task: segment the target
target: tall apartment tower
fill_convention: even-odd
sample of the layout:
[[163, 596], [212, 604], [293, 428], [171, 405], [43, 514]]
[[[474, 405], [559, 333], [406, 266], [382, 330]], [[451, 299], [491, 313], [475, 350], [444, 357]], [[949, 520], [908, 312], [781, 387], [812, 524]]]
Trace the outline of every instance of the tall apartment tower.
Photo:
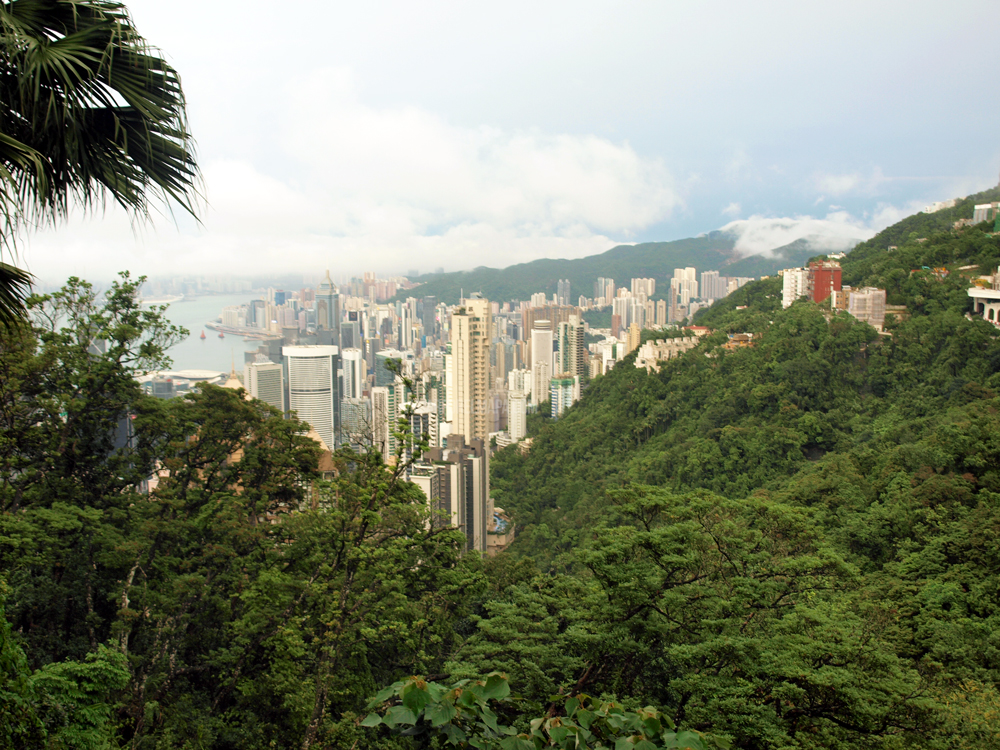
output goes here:
[[527, 402], [526, 394], [522, 391], [508, 391], [508, 432], [512, 441], [515, 442], [519, 441], [526, 436], [526, 424]]
[[579, 316], [572, 315], [568, 322], [563, 322], [558, 324], [556, 362], [553, 373], [554, 376], [563, 374], [578, 375], [581, 379], [586, 378], [588, 371], [586, 360], [586, 347], [584, 339], [584, 328], [583, 323]]
[[477, 439], [487, 440], [491, 430], [489, 400], [491, 390], [490, 375], [490, 351], [492, 340], [492, 318], [490, 301], [475, 292], [468, 298], [462, 300], [459, 307], [452, 315], [451, 345], [451, 370], [448, 387], [454, 386], [454, 410], [452, 428], [453, 432], [464, 436], [468, 440]]
[[553, 336], [552, 325], [549, 320], [535, 320], [531, 335], [531, 361], [532, 383], [531, 389], [532, 399], [532, 405], [536, 406], [546, 400], [549, 396], [549, 382], [552, 378], [553, 354]]
[[615, 295], [615, 283], [613, 278], [599, 277], [594, 287], [595, 303], [598, 298], [604, 298], [604, 304], [610, 304]]
[[337, 447], [337, 438], [340, 432], [340, 397], [338, 383], [339, 347], [330, 345], [282, 346], [282, 351], [287, 375], [286, 380], [288, 388], [288, 408], [315, 430], [331, 451]]
[[651, 298], [655, 292], [655, 279], [651, 278], [631, 278], [631, 289], [632, 295], [637, 297], [641, 294]]
[[339, 291], [331, 278], [327, 269], [325, 278], [317, 288], [315, 296], [317, 330], [331, 331], [332, 344], [339, 347], [341, 343], [341, 317]]
[[284, 383], [282, 368], [282, 364], [271, 362], [254, 362], [244, 364], [244, 383], [250, 395], [274, 407], [283, 413], [285, 412]]
[[342, 352], [343, 386], [342, 399], [361, 399], [367, 377], [367, 367], [361, 348], [344, 348]]
[[570, 305], [571, 284], [568, 279], [560, 279], [557, 283], [557, 304], [562, 305]]
[[397, 442], [394, 434], [398, 429], [398, 416], [397, 385], [376, 386], [371, 389], [372, 447], [380, 452], [385, 460], [396, 454]]

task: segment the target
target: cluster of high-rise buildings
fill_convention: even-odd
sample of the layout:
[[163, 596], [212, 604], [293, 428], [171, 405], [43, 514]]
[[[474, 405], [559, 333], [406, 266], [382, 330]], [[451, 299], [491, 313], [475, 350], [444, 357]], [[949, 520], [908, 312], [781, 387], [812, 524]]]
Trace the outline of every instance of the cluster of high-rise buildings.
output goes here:
[[730, 277], [720, 276], [718, 271], [702, 271], [700, 287], [696, 269], [692, 267], [674, 269], [668, 292], [655, 299], [656, 281], [652, 278], [632, 278], [630, 287], [616, 287], [614, 279], [600, 277], [594, 285], [594, 296], [592, 300], [580, 298], [580, 305], [600, 307], [610, 305], [612, 309], [611, 333], [616, 337], [624, 337], [633, 325], [643, 328], [661, 328], [679, 323], [692, 317], [700, 309], [707, 307], [753, 279], [749, 277]]
[[[560, 280], [552, 297], [540, 292], [523, 301], [494, 301], [472, 292], [450, 306], [429, 295], [388, 302], [406, 280], [379, 280], [372, 274], [337, 285], [328, 273], [316, 287], [289, 291], [271, 288], [258, 299], [224, 309], [216, 329], [261, 340], [257, 350], [246, 354], [242, 377], [246, 391], [284, 413], [295, 413], [330, 450], [347, 445], [359, 450], [377, 450], [390, 461], [403, 459], [408, 478], [422, 486], [441, 520], [464, 529], [471, 549], [487, 550], [490, 533], [500, 520], [489, 496], [489, 461], [491, 450], [526, 438], [528, 414], [545, 410], [558, 418], [579, 399], [588, 380], [605, 372], [639, 345], [641, 329], [677, 323], [714, 299], [701, 294], [694, 268], [676, 269], [667, 294], [658, 296], [654, 278], [633, 278], [629, 286], [618, 287], [612, 279], [598, 279], [593, 300], [581, 297], [572, 305], [570, 280]], [[611, 328], [590, 330], [583, 313], [595, 307], [611, 307]], [[720, 297], [750, 279], [725, 279], [709, 271], [701, 276]]]

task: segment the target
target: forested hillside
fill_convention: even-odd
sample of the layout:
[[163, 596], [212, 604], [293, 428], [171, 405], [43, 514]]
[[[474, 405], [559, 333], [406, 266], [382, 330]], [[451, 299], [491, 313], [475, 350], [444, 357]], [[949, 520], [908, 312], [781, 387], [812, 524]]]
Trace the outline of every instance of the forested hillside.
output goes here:
[[[493, 461], [494, 494], [521, 526], [510, 556], [530, 561], [544, 576], [512, 590], [505, 603], [491, 604], [464, 652], [477, 648], [501, 659], [501, 630], [552, 634], [561, 647], [546, 671], [525, 655], [510, 658], [507, 667], [527, 679], [548, 679], [547, 690], [576, 678], [594, 689], [642, 695], [694, 725], [724, 732], [740, 747], [988, 747], [1000, 743], [1000, 441], [1000, 343], [996, 327], [970, 316], [969, 279], [1000, 265], [1000, 239], [988, 224], [952, 230], [953, 221], [971, 216], [973, 202], [998, 199], [997, 189], [935, 214], [911, 217], [856, 248], [843, 263], [845, 283], [886, 287], [890, 304], [906, 304], [907, 320], [888, 320], [886, 336], [846, 315], [802, 299], [783, 311], [778, 278], [752, 283], [700, 315], [697, 322], [716, 330], [700, 346], [651, 375], [634, 367], [632, 357], [593, 381], [580, 402], [539, 430], [527, 452], [506, 448]], [[726, 351], [727, 333], [753, 332], [754, 346]], [[565, 611], [551, 602], [574, 601]]]
[[800, 265], [817, 251], [810, 249], [814, 242], [803, 240], [775, 249], [766, 256], [741, 257], [734, 249], [736, 236], [716, 231], [700, 237], [667, 242], [656, 242], [617, 246], [601, 254], [573, 260], [542, 259], [501, 269], [483, 267], [468, 271], [417, 277], [420, 287], [400, 292], [396, 298], [403, 299], [410, 296], [434, 296], [448, 304], [458, 303], [461, 290], [482, 292], [487, 298], [497, 300], [528, 300], [533, 293], [544, 292], [549, 298], [556, 292], [559, 279], [570, 279], [573, 300], [580, 296], [593, 297], [593, 283], [600, 277], [613, 278], [618, 286], [628, 286], [632, 278], [655, 278], [658, 290], [667, 289], [675, 267], [695, 267], [698, 271], [719, 270], [723, 275], [756, 276], [772, 274], [782, 267]]
[[[968, 279], [1000, 264], [1000, 239], [985, 225], [951, 229], [972, 211], [969, 201], [941, 214], [913, 217], [856, 248], [844, 263], [845, 282], [883, 286], [908, 315], [888, 322], [886, 334], [805, 299], [782, 310], [779, 278], [748, 284], [697, 318], [716, 332], [653, 375], [635, 368], [631, 358], [597, 379], [559, 421], [534, 419], [531, 449], [507, 448], [493, 456], [493, 495], [516, 519], [520, 534], [510, 550], [490, 560], [464, 553], [460, 532], [435, 521], [420, 491], [403, 480], [403, 462], [341, 450], [324, 463], [301, 425], [237, 390], [210, 387], [167, 403], [144, 395], [133, 375], [163, 365], [178, 331], [137, 301], [138, 282], [125, 277], [103, 297], [75, 278], [59, 293], [30, 300], [32, 323], [0, 329], [0, 748], [490, 748], [536, 750], [549, 747], [934, 750], [1000, 747], [1000, 344], [996, 327], [969, 316]], [[723, 348], [733, 332], [753, 332], [753, 347]]]

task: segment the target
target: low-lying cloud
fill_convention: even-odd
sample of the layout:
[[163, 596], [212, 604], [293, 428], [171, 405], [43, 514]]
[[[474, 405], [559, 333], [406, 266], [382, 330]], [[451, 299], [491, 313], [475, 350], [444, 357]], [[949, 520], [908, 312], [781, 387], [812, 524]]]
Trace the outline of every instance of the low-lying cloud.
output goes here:
[[777, 217], [753, 216], [726, 224], [720, 229], [737, 237], [735, 249], [744, 256], [759, 254], [768, 255], [774, 250], [797, 240], [808, 238], [817, 251], [838, 251], [847, 249], [860, 240], [868, 239], [889, 222], [876, 229], [871, 223], [856, 219], [846, 212], [836, 211], [820, 219], [808, 216], [788, 217]]
[[541, 257], [579, 257], [608, 249], [615, 241], [666, 219], [681, 200], [671, 175], [660, 161], [641, 157], [631, 146], [590, 135], [514, 132], [488, 127], [462, 127], [417, 107], [378, 108], [362, 103], [346, 70], [326, 70], [290, 87], [275, 111], [281, 112], [272, 145], [274, 157], [262, 165], [239, 158], [213, 160], [203, 166], [208, 205], [201, 227], [179, 231], [166, 220], [135, 235], [124, 217], [113, 211], [101, 219], [80, 220], [33, 238], [31, 256], [37, 274], [64, 274], [67, 266], [105, 275], [120, 267], [140, 268], [152, 273], [173, 273], [193, 261], [195, 273], [266, 271], [331, 268], [341, 272], [401, 272], [412, 267], [466, 268], [483, 264], [501, 266]]

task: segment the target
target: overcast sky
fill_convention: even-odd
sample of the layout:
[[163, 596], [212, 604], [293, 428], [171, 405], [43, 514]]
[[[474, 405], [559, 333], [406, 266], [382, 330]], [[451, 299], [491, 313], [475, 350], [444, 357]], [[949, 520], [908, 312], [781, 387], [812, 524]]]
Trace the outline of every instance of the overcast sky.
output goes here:
[[134, 0], [128, 4], [141, 35], [162, 50], [182, 75], [206, 195], [201, 227], [181, 216], [138, 228], [114, 211], [34, 234], [22, 247], [22, 262], [43, 279], [59, 280], [72, 273], [98, 279], [123, 268], [146, 274], [333, 270], [336, 278], [373, 269], [380, 274], [503, 265], [543, 257], [581, 257], [623, 242], [679, 239], [737, 222], [747, 251], [764, 249], [809, 232], [862, 237], [933, 202], [995, 186], [1000, 172], [1000, 105], [996, 104], [1000, 2], [631, 2], [375, 3], [202, 0]]

